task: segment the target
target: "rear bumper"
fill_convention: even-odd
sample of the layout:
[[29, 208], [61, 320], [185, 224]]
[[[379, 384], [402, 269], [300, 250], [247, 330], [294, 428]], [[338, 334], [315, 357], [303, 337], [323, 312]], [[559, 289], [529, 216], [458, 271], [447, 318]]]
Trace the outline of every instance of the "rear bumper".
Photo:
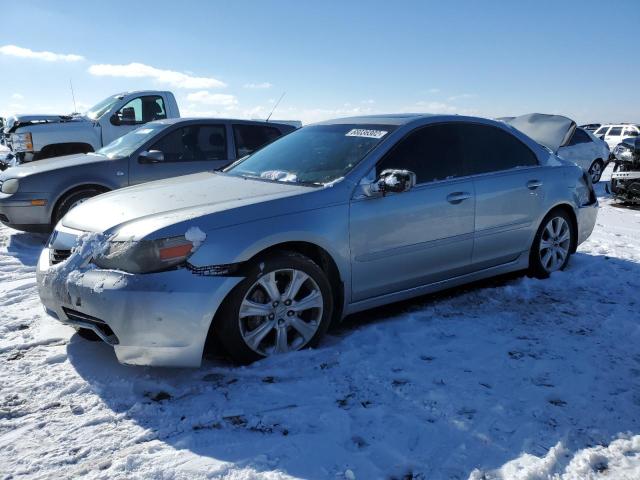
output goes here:
[[51, 266], [49, 259], [49, 249], [45, 248], [41, 254], [37, 270], [37, 279], [39, 295], [47, 313], [62, 322], [76, 328], [90, 328], [108, 343], [114, 346], [116, 356], [121, 363], [139, 365], [185, 367], [196, 367], [200, 365], [205, 342], [211, 322], [218, 308], [226, 296], [242, 279], [235, 277], [206, 277], [195, 275], [185, 269], [181, 269], [151, 274], [137, 275], [97, 269], [81, 271], [65, 262]]
[[581, 207], [576, 212], [578, 228], [578, 239], [577, 244], [579, 245], [585, 241], [586, 241], [593, 231], [596, 222], [599, 205], [597, 201], [592, 204]]

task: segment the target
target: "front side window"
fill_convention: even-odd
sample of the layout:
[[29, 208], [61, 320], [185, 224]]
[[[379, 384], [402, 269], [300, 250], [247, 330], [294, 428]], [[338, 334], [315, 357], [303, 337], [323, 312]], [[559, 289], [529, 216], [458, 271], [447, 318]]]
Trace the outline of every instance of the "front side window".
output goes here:
[[608, 133], [608, 136], [621, 136], [622, 132], [622, 127], [612, 127]]
[[478, 124], [461, 124], [460, 131], [462, 142], [469, 173], [473, 175], [538, 165], [537, 157], [530, 148], [510, 133], [494, 126]]
[[103, 115], [112, 108], [113, 105], [123, 98], [120, 96], [113, 96], [107, 98], [95, 105], [84, 114], [89, 118], [93, 120], [99, 119]]
[[118, 138], [109, 144], [98, 150], [96, 153], [104, 155], [111, 159], [116, 158], [121, 158], [129, 156], [138, 148], [158, 134], [167, 127], [167, 125], [157, 124], [149, 124], [138, 128]]
[[463, 162], [463, 158], [457, 124], [440, 124], [421, 128], [411, 133], [393, 148], [378, 165], [376, 170], [378, 175], [383, 171], [389, 169], [396, 169], [409, 170], [416, 174], [418, 184], [457, 177], [465, 175]]
[[167, 119], [163, 98], [159, 96], [144, 96], [133, 99], [123, 106], [116, 114], [121, 125], [130, 125], [141, 124], [156, 120]]
[[225, 172], [230, 175], [254, 178], [261, 178], [274, 181], [321, 185], [341, 178], [351, 170], [372, 150], [386, 138], [397, 127], [388, 125], [334, 124], [304, 127], [293, 132], [264, 147], [245, 159], [229, 167]]
[[265, 145], [280, 137], [281, 133], [277, 128], [268, 126], [244, 124], [237, 124], [232, 127], [236, 147], [237, 157], [241, 158], [252, 153]]
[[151, 150], [158, 150], [164, 153], [164, 162], [182, 162], [216, 160], [226, 159], [226, 137], [224, 125], [192, 125], [176, 129], [169, 133], [148, 149]]

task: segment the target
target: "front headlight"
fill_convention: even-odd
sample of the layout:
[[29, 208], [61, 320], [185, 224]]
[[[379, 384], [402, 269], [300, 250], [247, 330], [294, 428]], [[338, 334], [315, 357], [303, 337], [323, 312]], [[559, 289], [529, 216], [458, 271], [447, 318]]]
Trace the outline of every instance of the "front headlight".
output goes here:
[[19, 180], [17, 179], [8, 179], [1, 183], [0, 184], [0, 190], [2, 193], [9, 194], [14, 194], [18, 191], [19, 187]]
[[18, 152], [29, 152], [33, 151], [32, 135], [29, 131], [25, 133], [13, 133], [11, 136], [11, 144], [13, 151]]
[[633, 162], [633, 153], [632, 149], [627, 146], [623, 144], [618, 144], [614, 149], [613, 153], [616, 158], [620, 161], [625, 162]]
[[198, 247], [194, 242], [189, 241], [183, 236], [155, 240], [145, 240], [133, 242], [122, 242], [114, 241], [108, 242], [103, 250], [94, 256], [92, 263], [103, 269], [118, 270], [130, 273], [152, 273], [176, 268], [184, 265], [188, 257], [192, 255]]

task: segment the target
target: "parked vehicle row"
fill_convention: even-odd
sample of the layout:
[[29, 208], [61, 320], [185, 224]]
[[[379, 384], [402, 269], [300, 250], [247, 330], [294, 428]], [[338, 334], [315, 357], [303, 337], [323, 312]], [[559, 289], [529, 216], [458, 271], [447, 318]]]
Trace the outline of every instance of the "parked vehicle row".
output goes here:
[[[298, 129], [241, 158], [222, 171], [209, 171], [144, 183], [96, 196], [74, 206], [57, 224], [38, 261], [37, 276], [39, 294], [48, 314], [86, 334], [91, 333], [113, 346], [119, 361], [133, 365], [199, 366], [206, 343], [215, 335], [232, 357], [242, 363], [318, 344], [330, 324], [351, 313], [506, 272], [524, 269], [541, 278], [565, 267], [576, 247], [590, 235], [595, 223], [598, 205], [590, 177], [580, 167], [558, 155], [574, 138], [575, 123], [563, 117], [538, 115], [518, 116], [507, 123], [465, 116], [400, 114], [340, 119]], [[181, 128], [207, 128], [211, 155], [224, 157], [220, 145], [242, 157], [232, 124], [225, 126], [226, 144], [206, 122], [185, 124], [166, 120], [149, 124], [89, 157], [82, 169], [92, 170], [91, 162], [121, 149], [122, 171], [128, 166], [128, 179], [153, 180], [138, 172], [149, 172], [173, 154], [183, 154], [156, 143], [154, 129], [167, 128], [165, 139]], [[4, 177], [3, 201], [21, 192], [23, 176], [15, 182]], [[71, 158], [44, 160], [51, 164], [75, 161]], [[185, 136], [176, 133], [170, 145], [180, 144]]]
[[180, 117], [179, 110], [174, 95], [167, 91], [138, 91], [113, 95], [98, 103], [84, 114], [60, 115], [16, 115], [8, 118], [0, 130], [0, 136], [12, 152], [11, 162], [0, 165], [1, 170], [11, 165], [70, 154], [94, 152], [141, 125], [151, 121]]
[[285, 124], [237, 120], [215, 119], [180, 119], [176, 118], [150, 122], [124, 135], [93, 153], [72, 155], [25, 163], [14, 166], [0, 173], [0, 222], [13, 228], [25, 231], [40, 232], [50, 231], [71, 208], [96, 195], [131, 185], [193, 173], [220, 169], [281, 136], [293, 131], [295, 127]]
[[616, 200], [636, 204], [640, 204], [640, 136], [625, 139], [625, 140], [615, 148], [614, 152], [615, 156], [615, 163], [609, 187], [609, 190]]

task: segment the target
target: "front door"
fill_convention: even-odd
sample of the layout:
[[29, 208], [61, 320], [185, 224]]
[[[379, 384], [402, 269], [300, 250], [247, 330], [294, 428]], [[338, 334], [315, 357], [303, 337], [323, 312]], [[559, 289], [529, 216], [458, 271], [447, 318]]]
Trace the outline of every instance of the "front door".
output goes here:
[[105, 147], [114, 140], [148, 122], [167, 118], [163, 97], [156, 95], [148, 95], [135, 98], [129, 101], [115, 113], [114, 120], [107, 114], [100, 122], [102, 130], [102, 143]]
[[161, 151], [164, 157], [163, 161], [149, 162], [144, 156], [132, 157], [130, 167], [130, 183], [134, 184], [206, 171], [216, 170], [229, 164], [227, 144], [226, 128], [225, 124], [193, 124], [172, 129], [146, 149]]
[[375, 176], [387, 169], [405, 169], [416, 173], [418, 183], [411, 191], [378, 197], [358, 197], [353, 199], [350, 208], [350, 237], [352, 272], [352, 302], [429, 284], [469, 272], [473, 244], [474, 210], [475, 199], [472, 180], [463, 178], [464, 167], [455, 123], [427, 126], [414, 131], [401, 141], [384, 157], [376, 168]]

